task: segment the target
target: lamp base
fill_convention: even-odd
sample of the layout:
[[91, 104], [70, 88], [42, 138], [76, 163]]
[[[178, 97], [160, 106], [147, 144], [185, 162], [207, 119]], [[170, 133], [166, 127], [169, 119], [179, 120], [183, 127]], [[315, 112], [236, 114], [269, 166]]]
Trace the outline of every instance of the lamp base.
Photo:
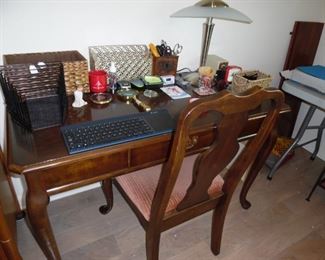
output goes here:
[[182, 79], [188, 82], [193, 86], [198, 86], [199, 74], [197, 71], [192, 72], [182, 73], [181, 78], [182, 76]]

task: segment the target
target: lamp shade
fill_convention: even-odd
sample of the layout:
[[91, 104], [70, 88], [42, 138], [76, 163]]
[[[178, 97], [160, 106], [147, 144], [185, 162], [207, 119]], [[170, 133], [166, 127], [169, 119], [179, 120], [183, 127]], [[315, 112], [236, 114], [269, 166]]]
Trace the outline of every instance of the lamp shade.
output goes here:
[[205, 65], [209, 48], [214, 25], [212, 21], [214, 18], [217, 19], [232, 21], [244, 23], [252, 23], [252, 20], [244, 14], [230, 7], [224, 2], [221, 0], [201, 0], [194, 5], [189, 7], [184, 8], [171, 15], [171, 17], [175, 17], [202, 18], [206, 18], [206, 23], [203, 24], [202, 42], [200, 62], [200, 67]]
[[213, 18], [238, 22], [245, 23], [252, 23], [252, 21], [249, 17], [237, 10], [228, 6], [227, 4], [220, 0], [216, 0], [204, 1], [204, 0], [199, 2], [192, 6], [187, 7], [180, 10], [171, 15], [171, 17], [177, 17], [200, 18]]

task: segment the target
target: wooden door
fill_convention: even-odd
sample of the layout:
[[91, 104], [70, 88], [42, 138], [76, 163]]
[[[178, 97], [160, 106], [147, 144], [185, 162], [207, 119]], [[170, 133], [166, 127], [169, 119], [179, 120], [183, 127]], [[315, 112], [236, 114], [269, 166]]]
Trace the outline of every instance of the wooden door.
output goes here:
[[[291, 38], [283, 70], [294, 69], [299, 66], [306, 66], [313, 65], [314, 60], [317, 50], [323, 29], [324, 23], [314, 22], [310, 22], [296, 21], [293, 30], [291, 33]], [[293, 112], [280, 119], [279, 124], [279, 134], [286, 136], [291, 136], [293, 131], [298, 113], [300, 108], [301, 100], [291, 95], [286, 93], [286, 102], [291, 108]], [[281, 89], [283, 81], [281, 81], [279, 89]]]

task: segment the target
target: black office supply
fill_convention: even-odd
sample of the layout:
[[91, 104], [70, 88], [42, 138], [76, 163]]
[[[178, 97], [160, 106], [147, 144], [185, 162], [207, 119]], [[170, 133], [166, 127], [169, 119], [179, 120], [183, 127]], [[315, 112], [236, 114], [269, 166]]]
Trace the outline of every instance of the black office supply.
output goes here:
[[140, 79], [134, 79], [130, 81], [132, 87], [140, 89], [144, 87], [144, 82]]
[[171, 117], [166, 109], [159, 109], [152, 111], [139, 113], [94, 121], [90, 121], [71, 125], [67, 125], [60, 128], [66, 146], [68, 150], [69, 154], [73, 154], [127, 142], [172, 132], [175, 127], [174, 121]]
[[131, 85], [129, 81], [125, 80], [119, 80], [121, 81], [117, 81], [117, 85], [120, 89], [123, 88], [131, 88]]
[[67, 105], [66, 91], [64, 83], [64, 76], [62, 64], [58, 63], [47, 63], [46, 65], [37, 67], [33, 65], [25, 64], [19, 64], [0, 66], [0, 86], [4, 96], [8, 111], [13, 119], [20, 125], [29, 131], [33, 131], [60, 125], [64, 122]]

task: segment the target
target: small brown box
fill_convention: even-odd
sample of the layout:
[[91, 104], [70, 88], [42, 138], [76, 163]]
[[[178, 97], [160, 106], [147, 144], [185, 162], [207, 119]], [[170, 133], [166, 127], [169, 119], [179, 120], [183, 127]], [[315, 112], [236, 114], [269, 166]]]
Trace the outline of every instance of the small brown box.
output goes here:
[[177, 71], [178, 57], [179, 56], [163, 56], [159, 57], [153, 57], [153, 63], [152, 74], [155, 75], [161, 76], [168, 75], [173, 75], [175, 76]]

